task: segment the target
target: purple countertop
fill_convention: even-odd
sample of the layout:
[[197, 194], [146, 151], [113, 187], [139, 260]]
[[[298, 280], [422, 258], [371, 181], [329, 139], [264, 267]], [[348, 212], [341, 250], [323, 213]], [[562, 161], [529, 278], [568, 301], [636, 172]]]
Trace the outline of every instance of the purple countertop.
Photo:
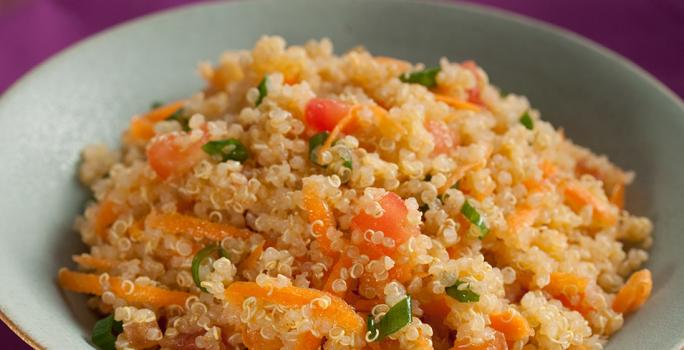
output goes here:
[[[538, 0], [467, 0], [467, 2], [479, 3], [512, 11], [558, 25], [591, 39], [623, 55], [652, 74], [680, 96], [684, 98], [684, 0], [584, 0], [560, 1]], [[0, 93], [29, 70], [55, 53], [79, 40], [120, 22], [159, 10], [198, 1], [193, 0], [0, 0]], [[0, 327], [0, 348], [5, 349], [30, 349], [3, 324]]]

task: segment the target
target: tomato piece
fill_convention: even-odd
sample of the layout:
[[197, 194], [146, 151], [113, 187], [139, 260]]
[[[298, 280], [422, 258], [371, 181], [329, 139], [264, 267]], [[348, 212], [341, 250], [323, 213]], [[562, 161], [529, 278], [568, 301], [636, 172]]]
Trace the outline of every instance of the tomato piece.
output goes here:
[[[333, 99], [319, 98], [314, 98], [306, 104], [305, 116], [307, 125], [317, 131], [332, 131], [339, 121], [349, 113], [350, 107], [342, 102]], [[354, 126], [351, 124], [344, 129], [348, 130], [354, 128]]]
[[362, 254], [366, 254], [372, 259], [376, 259], [384, 255], [392, 255], [399, 245], [405, 242], [412, 236], [418, 234], [419, 230], [418, 227], [409, 223], [407, 218], [408, 212], [403, 200], [396, 194], [392, 192], [388, 192], [379, 202], [384, 211], [383, 215], [376, 218], [362, 211], [353, 218], [351, 225], [352, 229], [360, 231], [362, 234], [368, 230], [381, 231], [384, 233], [384, 237], [388, 237], [394, 240], [394, 244], [389, 246], [384, 245], [381, 241], [378, 245], [364, 238], [359, 244], [359, 248]]
[[433, 138], [434, 148], [434, 153], [439, 154], [446, 153], [456, 145], [455, 139], [451, 131], [443, 121], [431, 120], [426, 123], [426, 128]]
[[158, 137], [150, 142], [146, 152], [149, 164], [152, 168], [162, 180], [166, 179], [172, 175], [181, 175], [188, 171], [201, 160], [207, 156], [201, 147], [206, 141], [206, 136], [199, 140], [189, 144], [182, 142], [187, 135], [169, 134]]

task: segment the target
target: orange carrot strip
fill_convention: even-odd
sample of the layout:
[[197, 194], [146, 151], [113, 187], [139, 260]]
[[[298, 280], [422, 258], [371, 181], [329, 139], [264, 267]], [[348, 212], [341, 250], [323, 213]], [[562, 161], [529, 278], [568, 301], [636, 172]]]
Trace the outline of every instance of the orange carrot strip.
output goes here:
[[115, 222], [119, 215], [121, 210], [121, 208], [116, 204], [113, 201], [105, 199], [99, 203], [96, 214], [94, 224], [94, 228], [96, 233], [102, 238], [106, 235], [107, 229], [111, 224]]
[[514, 233], [525, 227], [528, 227], [532, 225], [536, 219], [538, 215], [538, 210], [525, 205], [519, 206], [511, 213], [506, 218], [508, 225], [509, 230]]
[[588, 314], [594, 308], [590, 305], [586, 304], [584, 298], [587, 287], [589, 283], [588, 279], [571, 273], [563, 272], [553, 272], [550, 277], [550, 281], [548, 285], [542, 288], [553, 297], [563, 303], [563, 305], [584, 315]]
[[576, 183], [569, 183], [564, 190], [564, 194], [567, 201], [574, 210], [578, 210], [587, 205], [591, 206], [593, 209], [593, 224], [599, 227], [607, 227], [615, 225], [617, 222], [618, 217], [616, 212], [609, 202], [604, 201], [598, 198], [587, 189]]
[[176, 101], [157, 108], [142, 116], [133, 117], [130, 124], [129, 131], [130, 135], [135, 139], [140, 140], [148, 140], [154, 136], [154, 124], [167, 118], [184, 106], [185, 101]]
[[644, 304], [650, 295], [653, 283], [651, 273], [648, 269], [643, 269], [632, 274], [623, 287], [620, 289], [615, 298], [612, 305], [613, 310], [620, 313], [626, 314], [637, 310]]
[[625, 200], [625, 185], [623, 182], [619, 182], [614, 185], [609, 199], [609, 201], [619, 208], [619, 209], [623, 209], [624, 208]]
[[244, 345], [250, 350], [279, 350], [282, 348], [282, 344], [281, 340], [277, 338], [267, 339], [263, 337], [258, 329], [251, 329], [246, 327], [241, 330], [241, 334]]
[[242, 303], [246, 298], [253, 297], [262, 302], [276, 304], [286, 307], [301, 307], [312, 302], [314, 299], [326, 297], [330, 299], [330, 303], [326, 308], [322, 308], [319, 303], [312, 303], [312, 318], [335, 324], [345, 330], [347, 334], [355, 334], [361, 336], [365, 328], [365, 321], [356, 313], [352, 307], [343, 300], [326, 292], [314, 289], [289, 286], [280, 288], [270, 287], [262, 287], [254, 282], [234, 282], [227, 287], [225, 291], [226, 301], [236, 307], [242, 307]]
[[319, 154], [326, 151], [331, 147], [333, 142], [335, 141], [345, 128], [353, 122], [356, 118], [356, 111], [362, 106], [358, 105], [353, 105], [349, 110], [348, 114], [344, 117], [338, 122], [330, 133], [323, 145], [320, 147]]
[[405, 127], [398, 122], [394, 120], [390, 117], [389, 112], [384, 108], [380, 106], [376, 105], [369, 105], [370, 108], [373, 114], [377, 127], [382, 134], [387, 137], [396, 137], [396, 135], [406, 135], [408, 132]]
[[240, 263], [238, 267], [238, 271], [252, 270], [252, 269], [256, 268], [258, 262], [264, 250], [265, 241], [262, 241], [252, 250], [245, 260]]
[[[108, 278], [110, 289], [116, 296], [123, 299], [132, 304], [143, 305], [149, 305], [155, 307], [163, 307], [171, 305], [179, 305], [183, 306], [187, 298], [193, 295], [185, 292], [163, 289], [158, 287], [146, 285], [133, 284], [134, 288], [126, 287], [124, 280], [116, 276], [112, 276]], [[105, 290], [100, 283], [100, 275], [76, 272], [63, 268], [58, 272], [58, 280], [61, 287], [67, 290], [75, 292], [97, 295], [102, 295]]]
[[505, 337], [501, 332], [495, 330], [495, 335], [494, 339], [489, 340], [482, 343], [476, 344], [471, 344], [467, 339], [455, 341], [454, 345], [450, 350], [507, 350], [508, 348]]
[[72, 256], [72, 260], [81, 266], [98, 270], [108, 270], [113, 266], [113, 262], [108, 260], [94, 257], [88, 254], [83, 254], [77, 255]]
[[478, 105], [468, 102], [457, 99], [453, 97], [439, 94], [435, 94], [435, 99], [457, 109], [461, 109], [470, 110], [478, 113], [481, 109]]
[[411, 68], [411, 64], [409, 62], [395, 58], [386, 56], [374, 56], [375, 61], [384, 65], [388, 65], [396, 67], [398, 70], [403, 71], [407, 71]]
[[342, 279], [349, 285], [349, 277], [345, 278], [342, 278], [341, 273], [342, 269], [345, 268], [349, 269], [352, 264], [352, 259], [345, 254], [343, 254], [332, 267], [324, 285], [323, 290], [339, 297], [344, 298], [346, 291], [339, 292], [335, 292], [333, 288], [333, 283], [338, 279]]
[[334, 256], [338, 253], [331, 249], [331, 241], [327, 234], [328, 230], [336, 227], [335, 219], [327, 204], [319, 195], [319, 190], [313, 182], [305, 182], [302, 189], [303, 195], [303, 206], [308, 216], [309, 223], [312, 224], [312, 229], [321, 248], [326, 255]]
[[177, 213], [166, 214], [152, 213], [147, 216], [146, 223], [147, 226], [154, 229], [159, 229], [167, 233], [176, 234], [188, 234], [197, 237], [202, 237], [217, 241], [220, 241], [227, 237], [235, 237], [245, 239], [249, 238], [251, 233], [247, 230], [225, 224], [215, 223], [209, 221], [194, 217]]
[[319, 348], [321, 344], [321, 339], [314, 336], [311, 332], [307, 331], [306, 332], [300, 333], [297, 337], [295, 346], [293, 350], [315, 350]]
[[521, 340], [529, 336], [531, 332], [531, 329], [528, 321], [520, 314], [511, 310], [506, 310], [506, 311], [490, 314], [489, 317], [492, 328], [504, 334], [506, 339], [509, 344], [519, 340]]

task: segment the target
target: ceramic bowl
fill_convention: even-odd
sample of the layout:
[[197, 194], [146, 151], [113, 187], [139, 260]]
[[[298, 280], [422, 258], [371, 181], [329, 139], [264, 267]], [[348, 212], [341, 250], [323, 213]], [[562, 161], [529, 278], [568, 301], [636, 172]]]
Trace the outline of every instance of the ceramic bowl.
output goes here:
[[81, 211], [88, 194], [76, 181], [79, 152], [87, 143], [104, 142], [114, 146], [131, 115], [147, 108], [152, 100], [173, 100], [196, 91], [203, 85], [194, 68], [200, 60], [215, 60], [223, 50], [248, 49], [262, 34], [277, 34], [298, 45], [311, 38], [331, 37], [339, 53], [361, 44], [377, 54], [434, 64], [444, 55], [452, 60], [476, 59], [502, 89], [526, 95], [547, 120], [565, 129], [567, 135], [580, 144], [607, 155], [618, 164], [639, 174], [628, 192], [628, 209], [655, 220], [655, 239], [648, 265], [654, 276], [654, 289], [649, 302], [637, 313], [627, 318], [624, 328], [610, 340], [607, 349], [679, 349], [684, 342], [684, 130], [684, 107], [680, 100], [653, 78], [622, 58], [578, 36], [526, 18], [476, 6], [387, 0], [317, 1], [295, 0], [267, 0], [252, 2], [212, 3], [186, 7], [149, 16], [113, 28], [75, 45], [30, 72], [0, 98], [0, 159], [3, 165], [0, 174], [0, 308], [2, 318], [35, 348], [91, 350], [88, 340], [94, 316], [84, 305], [85, 297], [62, 293], [54, 280], [59, 266], [72, 266], [70, 256], [85, 249], [72, 227], [73, 218]]

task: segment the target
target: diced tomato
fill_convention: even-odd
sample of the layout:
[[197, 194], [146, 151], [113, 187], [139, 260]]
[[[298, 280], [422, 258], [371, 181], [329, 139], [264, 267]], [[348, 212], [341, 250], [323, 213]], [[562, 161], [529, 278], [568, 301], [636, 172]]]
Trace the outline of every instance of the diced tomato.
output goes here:
[[171, 134], [161, 136], [151, 141], [146, 152], [149, 164], [161, 179], [165, 179], [172, 175], [181, 175], [188, 171], [201, 160], [207, 156], [201, 147], [206, 141], [206, 136], [199, 140], [189, 144], [183, 144], [181, 138], [190, 137], [186, 135]]
[[363, 233], [368, 230], [381, 231], [384, 233], [384, 237], [388, 237], [394, 240], [394, 245], [388, 247], [382, 243], [376, 244], [369, 241], [364, 238], [359, 245], [360, 253], [368, 255], [371, 259], [375, 259], [384, 255], [392, 255], [399, 245], [407, 241], [410, 237], [419, 233], [419, 230], [417, 226], [409, 224], [407, 217], [408, 211], [402, 199], [396, 194], [392, 192], [388, 192], [379, 202], [384, 210], [383, 215], [376, 218], [362, 211], [352, 219], [351, 226], [353, 230], [357, 230]]
[[[338, 123], [342, 119], [349, 113], [350, 107], [342, 102], [333, 99], [319, 98], [314, 98], [308, 102], [306, 106], [305, 116], [307, 125], [317, 131], [331, 131]], [[345, 130], [349, 131], [355, 127], [354, 123], [350, 123]]]
[[434, 153], [439, 154], [446, 153], [456, 145], [455, 139], [451, 131], [446, 124], [442, 121], [433, 120], [429, 120], [426, 124], [426, 128], [433, 138], [434, 148]]

